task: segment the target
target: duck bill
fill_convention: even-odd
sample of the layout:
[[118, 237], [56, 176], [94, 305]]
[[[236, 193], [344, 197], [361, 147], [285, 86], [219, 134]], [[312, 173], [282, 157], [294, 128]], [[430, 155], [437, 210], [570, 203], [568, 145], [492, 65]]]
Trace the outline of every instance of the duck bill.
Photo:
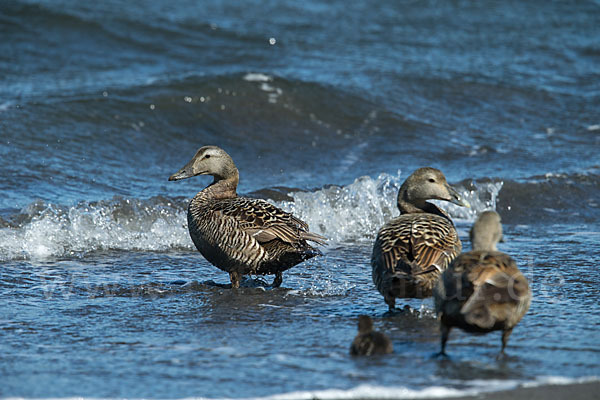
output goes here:
[[193, 172], [193, 162], [190, 162], [182, 168], [177, 172], [170, 176], [168, 180], [171, 181], [175, 181], [184, 179], [192, 177], [196, 175], [198, 175]]
[[451, 198], [447, 199], [447, 200], [459, 206], [470, 208], [470, 205], [467, 200], [462, 197], [454, 188], [448, 185], [447, 184], [447, 188]]

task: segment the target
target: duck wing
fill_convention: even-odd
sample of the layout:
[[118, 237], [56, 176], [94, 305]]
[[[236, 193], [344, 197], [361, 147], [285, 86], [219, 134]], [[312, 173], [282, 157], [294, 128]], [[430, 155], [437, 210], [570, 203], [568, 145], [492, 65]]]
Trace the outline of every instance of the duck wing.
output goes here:
[[240, 197], [224, 200], [216, 203], [213, 208], [213, 211], [220, 212], [223, 216], [234, 219], [237, 223], [240, 229], [252, 237], [260, 243], [265, 243], [277, 239], [292, 245], [296, 245], [307, 240], [321, 244], [325, 244], [326, 238], [308, 231], [308, 225], [303, 221], [289, 213], [286, 212], [263, 200]]
[[395, 272], [400, 272], [414, 276], [436, 271], [443, 271], [449, 263], [461, 250], [462, 246], [457, 233], [452, 223], [446, 218], [430, 214], [415, 215], [407, 214], [399, 217], [385, 225], [379, 233], [375, 244], [380, 250], [379, 257], [386, 269]]
[[519, 270], [512, 258], [506, 254], [499, 252], [487, 252], [475, 251], [461, 256], [461, 263], [464, 267], [463, 278], [466, 285], [470, 285], [474, 290], [460, 310], [468, 323], [486, 329], [490, 329], [497, 323], [508, 323], [511, 327], [517, 323], [528, 309], [531, 293], [526, 279]]

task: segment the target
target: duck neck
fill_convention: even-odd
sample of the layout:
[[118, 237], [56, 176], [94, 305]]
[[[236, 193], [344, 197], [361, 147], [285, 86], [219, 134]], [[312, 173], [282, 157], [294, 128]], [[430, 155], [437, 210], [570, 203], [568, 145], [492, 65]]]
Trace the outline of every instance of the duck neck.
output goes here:
[[472, 241], [472, 250], [475, 251], [479, 251], [494, 252], [498, 251], [496, 245], [492, 240], [491, 238], [487, 237], [482, 238], [480, 237], [475, 237]]
[[408, 193], [407, 187], [404, 183], [400, 189], [398, 193], [397, 204], [399, 210], [401, 214], [420, 213], [424, 213], [429, 211], [426, 211], [427, 205], [433, 206], [432, 204], [428, 203], [424, 200], [411, 199]]
[[239, 174], [236, 168], [231, 174], [226, 177], [221, 177], [215, 176], [213, 183], [200, 192], [199, 195], [204, 199], [221, 199], [234, 198], [238, 196], [236, 191], [239, 180]]
[[410, 200], [406, 189], [403, 185], [400, 189], [398, 194], [397, 205], [401, 215], [405, 214], [422, 213], [428, 213], [437, 215], [441, 216], [450, 220], [448, 214], [435, 205], [424, 200], [419, 200], [411, 199]]

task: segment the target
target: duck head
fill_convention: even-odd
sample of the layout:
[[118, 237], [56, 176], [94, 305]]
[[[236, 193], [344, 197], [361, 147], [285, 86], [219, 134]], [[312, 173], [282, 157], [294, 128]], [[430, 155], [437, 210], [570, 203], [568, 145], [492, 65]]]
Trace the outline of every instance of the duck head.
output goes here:
[[359, 315], [358, 320], [358, 327], [359, 333], [368, 333], [372, 331], [373, 331], [373, 322], [371, 318], [369, 316], [365, 315]]
[[470, 238], [473, 250], [492, 251], [497, 251], [496, 243], [503, 241], [502, 227], [500, 215], [494, 211], [484, 211], [478, 218], [471, 229], [470, 234]]
[[447, 201], [463, 207], [470, 207], [469, 203], [452, 187], [448, 184], [444, 175], [440, 170], [429, 167], [424, 167], [417, 170], [410, 175], [402, 185], [398, 194], [398, 206], [401, 210], [413, 207], [421, 209], [425, 208], [426, 200], [434, 199]]
[[231, 157], [222, 149], [216, 146], [204, 146], [198, 150], [192, 159], [183, 167], [177, 172], [169, 177], [168, 181], [174, 181], [188, 178], [199, 175], [210, 175], [215, 178], [215, 182], [224, 179], [238, 178], [238, 171]]

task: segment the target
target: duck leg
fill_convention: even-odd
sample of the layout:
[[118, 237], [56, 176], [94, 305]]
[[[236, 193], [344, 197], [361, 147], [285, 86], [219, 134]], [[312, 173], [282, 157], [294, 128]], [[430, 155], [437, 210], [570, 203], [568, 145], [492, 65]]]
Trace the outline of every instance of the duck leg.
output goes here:
[[443, 324], [441, 324], [441, 348], [440, 352], [435, 355], [437, 357], [448, 357], [445, 351], [446, 343], [448, 339], [451, 328]]
[[282, 283], [282, 272], [278, 272], [275, 274], [275, 278], [271, 285], [271, 287], [276, 288], [280, 287], [280, 286]]
[[232, 288], [236, 289], [240, 287], [241, 277], [240, 273], [236, 271], [233, 271], [229, 273]]
[[506, 344], [507, 346], [508, 339], [512, 332], [512, 327], [511, 329], [507, 329], [503, 331], [502, 336], [502, 345], [500, 353], [498, 354], [496, 358], [499, 359], [506, 357], [505, 350]]
[[389, 312], [393, 312], [395, 309], [395, 297], [393, 296], [385, 296], [385, 301], [389, 308]]

